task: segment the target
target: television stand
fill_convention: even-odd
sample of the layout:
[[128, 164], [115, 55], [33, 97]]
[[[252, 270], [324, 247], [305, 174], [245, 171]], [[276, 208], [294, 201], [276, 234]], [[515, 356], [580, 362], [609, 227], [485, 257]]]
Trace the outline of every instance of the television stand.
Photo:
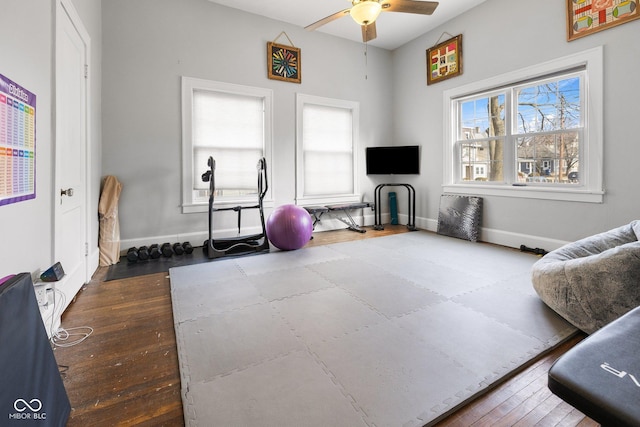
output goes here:
[[380, 184], [375, 188], [374, 195], [375, 221], [374, 230], [384, 230], [384, 226], [382, 224], [381, 204], [380, 195], [382, 188], [389, 186], [401, 186], [406, 188], [408, 192], [408, 219], [407, 228], [411, 231], [416, 231], [415, 222], [415, 190], [412, 185], [404, 183], [387, 183], [383, 184]]

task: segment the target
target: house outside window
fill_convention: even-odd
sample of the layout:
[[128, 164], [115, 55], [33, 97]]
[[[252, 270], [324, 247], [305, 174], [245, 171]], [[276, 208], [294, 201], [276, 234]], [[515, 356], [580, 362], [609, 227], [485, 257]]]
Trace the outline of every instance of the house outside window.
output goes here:
[[296, 115], [297, 125], [296, 150], [296, 202], [300, 205], [323, 204], [359, 201], [356, 174], [356, 151], [359, 129], [359, 104], [356, 102], [298, 94]]
[[215, 205], [234, 204], [257, 200], [257, 163], [264, 156], [267, 160], [267, 169], [269, 173], [271, 145], [271, 114], [272, 94], [271, 90], [191, 78], [182, 77], [182, 110], [183, 132], [182, 148], [183, 176], [183, 212], [202, 212], [208, 210], [209, 182], [202, 182], [201, 175], [208, 170], [207, 161], [210, 155], [215, 159]]
[[446, 129], [445, 134], [445, 192], [596, 202], [602, 202], [602, 48], [597, 48], [544, 64], [447, 91], [444, 96]]

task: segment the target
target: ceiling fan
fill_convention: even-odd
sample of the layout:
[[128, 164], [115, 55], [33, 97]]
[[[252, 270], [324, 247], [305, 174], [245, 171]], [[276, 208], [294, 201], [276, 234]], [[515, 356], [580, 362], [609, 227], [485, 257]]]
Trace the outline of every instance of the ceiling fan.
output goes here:
[[311, 32], [321, 26], [349, 14], [360, 26], [361, 24], [363, 41], [367, 42], [377, 37], [375, 21], [382, 11], [389, 12], [400, 12], [427, 15], [432, 15], [439, 3], [434, 1], [400, 0], [351, 0], [353, 7], [334, 13], [304, 28]]

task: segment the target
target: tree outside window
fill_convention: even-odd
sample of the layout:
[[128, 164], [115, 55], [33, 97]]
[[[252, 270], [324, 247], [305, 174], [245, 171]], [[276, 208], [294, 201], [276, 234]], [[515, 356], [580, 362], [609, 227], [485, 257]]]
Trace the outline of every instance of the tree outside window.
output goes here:
[[[458, 133], [462, 137], [458, 142], [460, 157], [460, 180], [500, 183], [515, 182], [553, 184], [579, 184], [580, 152], [580, 142], [583, 129], [581, 94], [583, 74], [574, 72], [567, 75], [513, 86], [497, 93], [484, 94], [458, 101], [460, 119]], [[504, 164], [510, 157], [516, 159], [514, 164]], [[505, 170], [512, 171], [514, 176], [505, 176]]]

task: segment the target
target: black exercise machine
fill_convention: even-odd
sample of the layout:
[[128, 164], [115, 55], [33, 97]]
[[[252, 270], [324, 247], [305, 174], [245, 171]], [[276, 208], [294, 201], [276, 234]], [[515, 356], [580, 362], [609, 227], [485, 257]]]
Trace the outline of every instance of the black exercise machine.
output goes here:
[[[257, 163], [258, 177], [258, 205], [226, 207], [228, 208], [214, 208], [215, 182], [215, 160], [209, 156], [208, 163], [209, 170], [202, 175], [202, 182], [209, 182], [209, 235], [203, 246], [204, 251], [210, 259], [214, 259], [229, 256], [237, 256], [264, 252], [268, 252], [270, 248], [266, 232], [263, 208], [263, 199], [268, 189], [267, 174], [267, 167], [265, 158], [261, 158]], [[241, 212], [246, 209], [258, 209], [259, 213], [262, 232], [257, 234], [225, 238], [213, 239], [213, 213], [221, 211], [233, 211], [237, 212], [237, 218], [238, 234], [240, 234], [241, 226]]]

